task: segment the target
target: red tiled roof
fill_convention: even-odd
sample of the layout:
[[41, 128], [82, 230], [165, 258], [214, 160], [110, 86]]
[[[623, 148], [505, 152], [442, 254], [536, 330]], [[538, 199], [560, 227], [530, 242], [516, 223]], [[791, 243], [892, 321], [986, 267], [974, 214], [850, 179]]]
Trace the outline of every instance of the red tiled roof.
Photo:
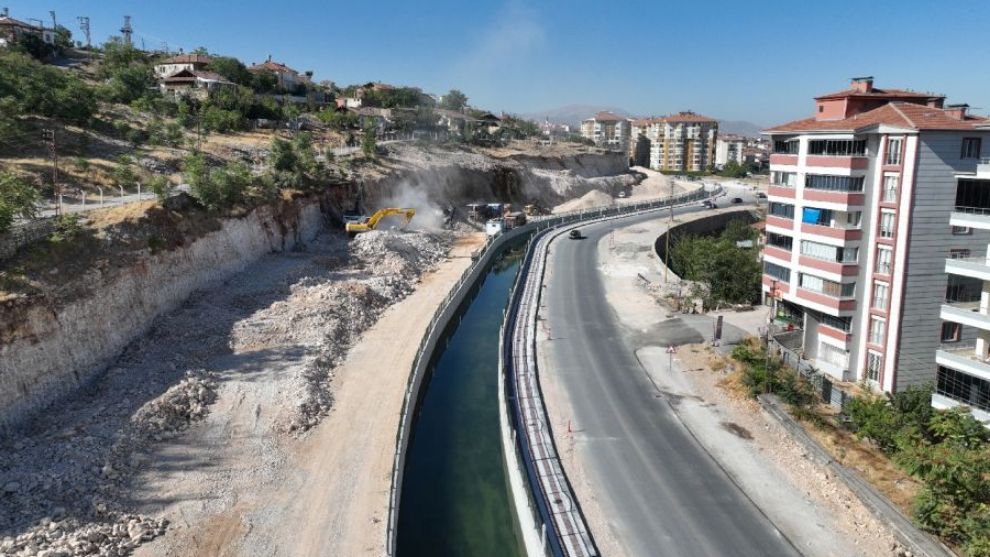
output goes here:
[[862, 91], [849, 88], [848, 89], [815, 97], [816, 100], [855, 97], [879, 97], [902, 98], [929, 99], [927, 98], [943, 98], [945, 96], [931, 93], [926, 93], [897, 89], [884, 89], [874, 88], [869, 91]]
[[612, 112], [603, 111], [597, 113], [592, 117], [587, 120], [608, 121], [621, 121], [626, 119]]
[[0, 26], [24, 27], [37, 30], [41, 30], [43, 28], [9, 17], [0, 17]]
[[174, 64], [209, 64], [211, 60], [209, 56], [198, 54], [184, 54], [175, 56], [160, 62], [159, 65]]
[[874, 126], [883, 125], [918, 130], [966, 130], [981, 126], [990, 125], [990, 120], [982, 117], [969, 116], [961, 120], [950, 116], [946, 110], [913, 103], [899, 102], [895, 101], [869, 111], [841, 120], [819, 121], [812, 117], [787, 123], [765, 130], [769, 133], [784, 132], [840, 131], [844, 132], [855, 131]]
[[715, 123], [718, 121], [715, 119], [688, 111], [684, 111], [668, 116], [663, 117], [658, 120], [662, 121], [675, 123], [686, 122], [696, 122]]
[[297, 71], [283, 64], [269, 60], [263, 63], [253, 65], [247, 69], [253, 71], [267, 70], [280, 73], [293, 73], [298, 74]]

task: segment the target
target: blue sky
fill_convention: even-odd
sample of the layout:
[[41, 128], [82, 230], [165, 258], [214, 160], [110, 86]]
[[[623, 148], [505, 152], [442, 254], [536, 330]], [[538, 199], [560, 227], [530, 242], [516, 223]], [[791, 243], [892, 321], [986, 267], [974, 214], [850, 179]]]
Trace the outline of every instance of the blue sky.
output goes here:
[[312, 0], [224, 2], [211, 0], [0, 0], [17, 19], [48, 18], [50, 9], [80, 37], [75, 17], [90, 16], [94, 43], [118, 32], [124, 13], [132, 16], [137, 40], [144, 39], [147, 48], [206, 46], [210, 51], [233, 55], [250, 64], [270, 55], [300, 70], [313, 70], [318, 78], [345, 84], [376, 80], [419, 86], [437, 94], [456, 86], [466, 93], [473, 104], [496, 110], [535, 112], [570, 104], [608, 105], [646, 116], [688, 109], [720, 118], [768, 125], [811, 115], [811, 97], [845, 87], [850, 76], [875, 75], [878, 85], [936, 91], [948, 95], [950, 102], [967, 102], [983, 114], [990, 112], [990, 73], [986, 72], [990, 43], [985, 38], [985, 24], [990, 18], [990, 2], [950, 0], [713, 1], [673, 2], [668, 0], [636, 1], [571, 0], [555, 2], [433, 0], [429, 2], [383, 0], [338, 2]]

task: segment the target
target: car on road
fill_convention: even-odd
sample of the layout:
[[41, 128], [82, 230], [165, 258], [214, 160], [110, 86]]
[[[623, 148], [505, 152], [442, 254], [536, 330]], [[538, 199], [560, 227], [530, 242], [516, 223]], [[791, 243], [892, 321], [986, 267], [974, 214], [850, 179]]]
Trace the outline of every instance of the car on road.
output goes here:
[[756, 194], [756, 198], [759, 199], [767, 199], [767, 194], [763, 192], [757, 192]]
[[739, 197], [734, 197], [736, 198], [732, 198], [731, 203], [736, 204], [738, 204], [743, 203], [743, 199]]
[[569, 234], [569, 238], [573, 240], [578, 239], [583, 239], [583, 236], [580, 230], [581, 229], [572, 229]]
[[706, 207], [711, 209], [715, 209], [718, 207], [717, 206], [714, 200], [710, 199], [706, 199], [701, 202], [701, 206]]

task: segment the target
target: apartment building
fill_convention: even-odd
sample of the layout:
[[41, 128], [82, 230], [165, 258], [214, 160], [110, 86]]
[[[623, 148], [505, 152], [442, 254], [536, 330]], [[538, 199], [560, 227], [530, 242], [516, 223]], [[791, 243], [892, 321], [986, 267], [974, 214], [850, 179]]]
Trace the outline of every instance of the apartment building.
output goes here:
[[990, 137], [990, 121], [968, 114], [966, 105], [944, 105], [945, 96], [904, 90], [875, 88], [872, 78], [856, 78], [848, 89], [815, 98], [814, 116], [768, 129], [772, 147], [763, 285], [767, 299], [772, 298], [777, 320], [785, 320], [800, 330], [800, 351], [815, 367], [839, 380], [865, 382], [875, 389], [890, 392], [935, 380], [935, 352], [945, 337], [963, 343], [976, 337], [973, 329], [945, 329], [939, 317], [944, 300], [956, 289], [968, 291], [974, 286], [947, 281], [944, 259], [986, 248], [990, 235], [986, 231], [949, 225], [956, 191], [962, 179], [976, 172], [981, 147]]
[[715, 146], [718, 132], [718, 120], [687, 111], [676, 114], [655, 119], [651, 122], [647, 135], [650, 140], [650, 167], [656, 170], [678, 172], [704, 172], [714, 165]]
[[652, 119], [637, 119], [630, 122], [629, 158], [632, 166], [645, 166], [649, 165], [650, 147], [651, 143], [647, 134]]
[[581, 125], [581, 136], [592, 141], [598, 146], [606, 149], [627, 152], [629, 148], [630, 136], [630, 120], [611, 112], [601, 112], [583, 121]]
[[[931, 403], [938, 408], [948, 408], [961, 405], [968, 406], [976, 418], [990, 425], [990, 328], [990, 246], [982, 244], [976, 252], [957, 248], [950, 252], [945, 262], [948, 286], [945, 300], [940, 309], [942, 344], [935, 353], [935, 390]], [[962, 145], [962, 154], [970, 159], [981, 157], [974, 172], [961, 172], [956, 175], [955, 203], [949, 218], [949, 226], [956, 235], [967, 235], [979, 230], [986, 234], [990, 229], [990, 159], [980, 155], [983, 145], [982, 137], [973, 137]]]
[[729, 135], [717, 137], [716, 142], [714, 164], [715, 168], [719, 169], [723, 168], [728, 162], [732, 161], [741, 165], [746, 162], [746, 151], [749, 140], [744, 137]]

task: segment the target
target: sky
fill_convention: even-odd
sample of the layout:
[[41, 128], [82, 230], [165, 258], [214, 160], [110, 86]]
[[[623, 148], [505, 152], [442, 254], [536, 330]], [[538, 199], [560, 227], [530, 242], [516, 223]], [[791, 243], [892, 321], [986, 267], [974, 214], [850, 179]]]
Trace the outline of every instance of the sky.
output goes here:
[[119, 33], [123, 14], [131, 15], [136, 44], [149, 48], [192, 49], [203, 45], [211, 52], [235, 56], [248, 64], [263, 61], [268, 55], [301, 71], [314, 70], [316, 80], [330, 80], [340, 85], [372, 81], [417, 86], [436, 94], [458, 87], [475, 106], [516, 113], [534, 113], [566, 105], [581, 104], [616, 107], [641, 116], [689, 110], [726, 120], [747, 120], [763, 127], [811, 115], [813, 96], [846, 88], [850, 76], [875, 75], [876, 85], [942, 93], [952, 102], [968, 102], [977, 114], [990, 114], [990, 42], [985, 39], [990, 0], [837, 0], [810, 2], [803, 0], [695, 1], [645, 0], [579, 0], [528, 2], [521, 0], [350, 1], [302, 0], [275, 2], [260, 0], [0, 0], [14, 18], [50, 20], [49, 10], [79, 38], [77, 15], [90, 16], [94, 44]]

